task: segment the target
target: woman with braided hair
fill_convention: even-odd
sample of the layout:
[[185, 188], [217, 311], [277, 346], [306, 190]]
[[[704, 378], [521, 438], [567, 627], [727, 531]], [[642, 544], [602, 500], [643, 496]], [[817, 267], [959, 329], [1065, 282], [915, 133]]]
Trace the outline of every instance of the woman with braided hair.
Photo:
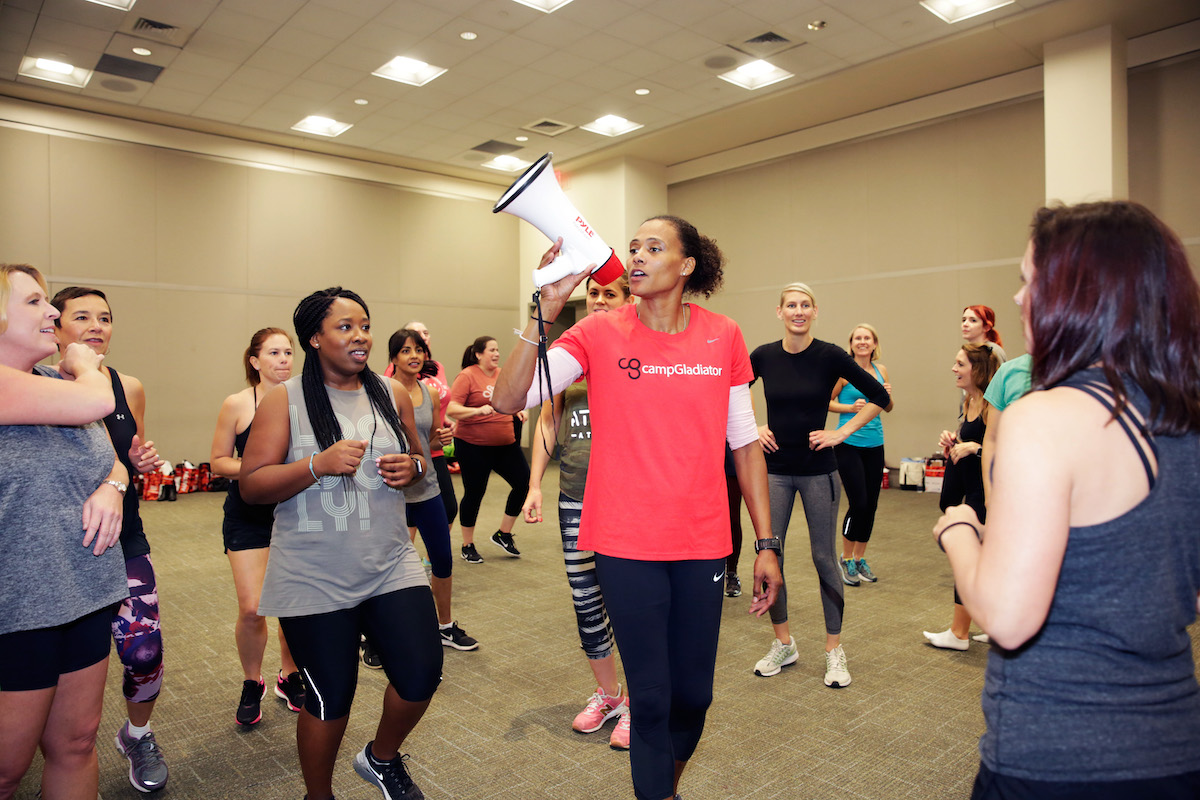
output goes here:
[[240, 487], [248, 502], [277, 503], [270, 552], [259, 614], [278, 617], [307, 686], [306, 700], [297, 725], [297, 746], [309, 800], [332, 798], [332, 773], [355, 691], [360, 637], [364, 634], [373, 642], [389, 681], [375, 738], [355, 756], [354, 769], [388, 797], [418, 800], [424, 796], [410, 778], [399, 748], [424, 714], [441, 677], [442, 653], [434, 602], [424, 571], [407, 534], [403, 489], [426, 478], [430, 468], [421, 448], [409, 394], [391, 380], [375, 375], [367, 365], [372, 343], [367, 305], [356, 293], [336, 287], [313, 293], [300, 302], [294, 314], [295, 334], [306, 355], [302, 374], [283, 383], [263, 399], [241, 464]]

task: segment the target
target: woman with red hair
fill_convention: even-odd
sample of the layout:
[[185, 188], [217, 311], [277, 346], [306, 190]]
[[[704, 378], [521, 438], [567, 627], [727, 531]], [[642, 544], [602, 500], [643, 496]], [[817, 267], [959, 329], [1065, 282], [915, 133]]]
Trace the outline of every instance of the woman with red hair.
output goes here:
[[983, 344], [988, 346], [997, 356], [1001, 363], [1008, 359], [1002, 345], [1002, 340], [999, 333], [995, 328], [995, 313], [992, 308], [982, 305], [973, 305], [965, 307], [962, 314], [962, 339], [969, 344]]

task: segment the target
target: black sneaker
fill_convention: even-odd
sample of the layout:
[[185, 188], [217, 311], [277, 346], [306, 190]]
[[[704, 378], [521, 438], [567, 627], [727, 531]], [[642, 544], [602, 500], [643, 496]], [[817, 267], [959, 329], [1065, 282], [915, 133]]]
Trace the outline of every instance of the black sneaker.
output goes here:
[[498, 530], [491, 537], [491, 542], [502, 549], [511, 556], [516, 557], [520, 557], [521, 553], [516, 547], [514, 543], [512, 534], [503, 532]]
[[461, 555], [464, 561], [470, 564], [479, 564], [484, 563], [484, 561], [475, 548], [474, 544], [464, 544], [461, 549]]
[[261, 702], [266, 692], [265, 681], [245, 680], [243, 684], [241, 696], [235, 717], [238, 724], [248, 727], [258, 723], [262, 719], [261, 708]]
[[278, 674], [274, 691], [276, 696], [285, 700], [290, 711], [299, 712], [304, 704], [306, 696], [306, 689], [302, 678], [299, 672], [294, 672], [285, 678], [281, 670]]
[[477, 640], [464, 633], [455, 620], [449, 628], [440, 628], [441, 643], [444, 647], [451, 647], [463, 651], [475, 650], [478, 646]]
[[369, 640], [364, 637], [361, 642], [362, 654], [362, 663], [368, 668], [377, 670], [382, 668], [382, 661], [376, 650], [374, 649]]
[[371, 742], [355, 756], [353, 766], [355, 770], [364, 780], [377, 786], [382, 792], [385, 800], [424, 800], [424, 795], [409, 775], [405, 763], [409, 758], [408, 754], [398, 755], [388, 763], [377, 760], [370, 752]]

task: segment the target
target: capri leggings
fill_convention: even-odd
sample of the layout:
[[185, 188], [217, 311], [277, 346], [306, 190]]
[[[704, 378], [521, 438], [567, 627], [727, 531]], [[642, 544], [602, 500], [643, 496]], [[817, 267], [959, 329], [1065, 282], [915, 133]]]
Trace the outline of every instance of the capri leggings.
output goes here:
[[452, 525], [458, 513], [458, 503], [454, 491], [454, 487], [448, 465], [444, 455], [437, 455], [432, 458], [434, 469], [438, 480], [440, 496], [443, 504], [448, 525]]
[[520, 447], [516, 442], [505, 445], [488, 446], [472, 444], [455, 437], [455, 455], [460, 465], [464, 491], [460, 508], [460, 522], [463, 527], [474, 528], [491, 472], [499, 474], [511, 487], [505, 505], [505, 514], [513, 518], [520, 514], [527, 490], [530, 473], [528, 464]]
[[577, 549], [582, 503], [560, 493], [558, 512], [564, 559], [573, 601], [582, 650], [589, 659], [603, 659], [613, 654], [613, 634], [596, 572], [595, 553]]
[[636, 712], [632, 714], [630, 760], [635, 796], [639, 800], [661, 800], [673, 793], [675, 761], [688, 762], [700, 740], [711, 699], [724, 587], [725, 559], [645, 562], [596, 554], [596, 567], [621, 654], [630, 696], [636, 699]]
[[443, 503], [437, 496], [420, 502], [406, 504], [408, 526], [417, 528], [425, 545], [431, 565], [432, 575], [438, 578], [451, 578], [452, 564], [449, 523], [446, 518]]
[[880, 493], [884, 463], [884, 449], [882, 445], [875, 447], [860, 447], [843, 443], [834, 447], [840, 477], [849, 505], [842, 524], [842, 536], [852, 542], [868, 542], [872, 533]]
[[367, 599], [355, 607], [315, 615], [280, 618], [280, 624], [297, 665], [304, 676], [307, 690], [304, 708], [322, 721], [340, 719], [349, 713], [356, 689], [360, 637], [365, 633], [379, 655], [389, 681], [403, 700], [420, 703], [431, 698], [439, 684], [443, 660], [441, 640], [432, 593], [427, 586], [415, 586]]
[[163, 682], [163, 653], [156, 579], [149, 553], [126, 560], [126, 568], [129, 596], [117, 606], [111, 621], [112, 636], [118, 657], [123, 665], [123, 694], [128, 701], [136, 703], [150, 702], [157, 698]]
[[[981, 524], [986, 523], [987, 509], [982, 484], [975, 486], [973, 481], [963, 481], [963, 468], [958, 465], [948, 461], [946, 464], [942, 491], [939, 498], [939, 507], [943, 512], [951, 506], [965, 503], [974, 510]], [[955, 583], [953, 596], [955, 605], [963, 605]]]
[[[826, 474], [803, 476], [768, 474], [768, 481], [772, 535], [780, 540], [783, 551], [796, 493], [800, 494], [809, 533], [812, 559], [818, 574], [821, 600], [827, 635], [840, 635], [844, 608], [844, 587], [840, 576], [836, 543], [837, 510], [840, 498], [840, 483], [835, 472]], [[778, 624], [788, 621], [786, 581], [780, 588], [775, 604], [770, 609], [771, 623]], [[779, 557], [781, 572], [784, 558], [782, 551]]]

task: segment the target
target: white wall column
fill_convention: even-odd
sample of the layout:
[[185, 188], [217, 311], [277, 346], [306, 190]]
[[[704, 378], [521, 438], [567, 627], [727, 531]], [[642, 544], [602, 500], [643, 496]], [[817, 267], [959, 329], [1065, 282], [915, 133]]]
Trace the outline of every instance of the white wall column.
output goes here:
[[1047, 43], [1044, 49], [1044, 86], [1046, 185], [1047, 201], [1076, 202], [1128, 198], [1128, 176], [1126, 42], [1110, 25]]

